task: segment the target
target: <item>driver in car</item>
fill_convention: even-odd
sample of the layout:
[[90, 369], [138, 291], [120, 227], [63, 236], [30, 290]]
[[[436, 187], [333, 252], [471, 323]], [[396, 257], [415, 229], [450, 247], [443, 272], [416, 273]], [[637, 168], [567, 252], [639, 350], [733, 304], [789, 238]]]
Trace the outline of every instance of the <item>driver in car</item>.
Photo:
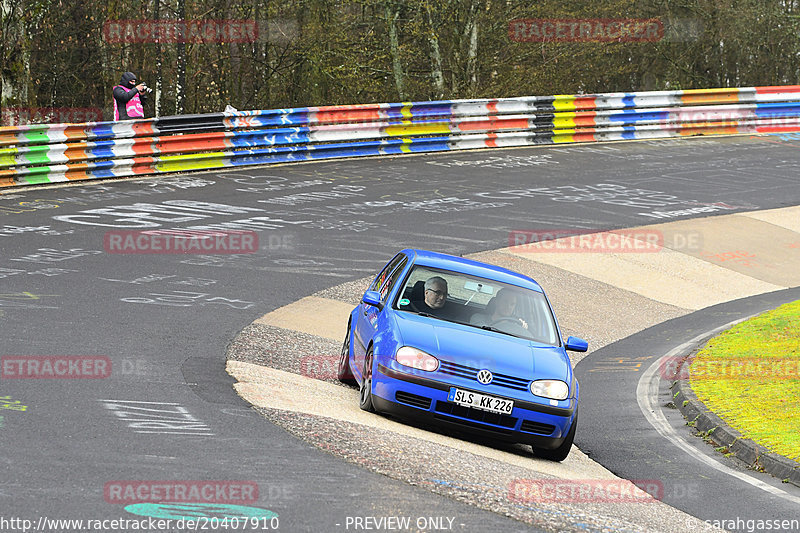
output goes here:
[[482, 326], [491, 326], [499, 322], [514, 322], [527, 329], [528, 325], [524, 319], [516, 316], [517, 294], [510, 289], [504, 288], [499, 291], [492, 301], [493, 310], [490, 314], [482, 313], [477, 313], [471, 317], [470, 322], [475, 325]]

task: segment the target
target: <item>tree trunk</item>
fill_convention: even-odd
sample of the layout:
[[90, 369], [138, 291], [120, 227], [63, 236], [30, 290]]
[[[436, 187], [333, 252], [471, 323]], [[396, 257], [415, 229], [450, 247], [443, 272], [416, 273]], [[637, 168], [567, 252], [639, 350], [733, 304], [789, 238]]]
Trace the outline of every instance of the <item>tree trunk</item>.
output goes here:
[[[154, 116], [159, 117], [160, 113], [162, 90], [162, 56], [160, 39], [160, 35], [156, 40], [155, 46], [156, 52], [156, 78], [154, 94]], [[158, 26], [160, 17], [160, 0], [155, 0], [154, 20]]]
[[465, 79], [468, 90], [468, 95], [474, 98], [477, 88], [477, 64], [478, 42], [478, 32], [477, 23], [478, 9], [477, 0], [472, 0], [469, 13], [469, 17], [465, 26], [465, 37], [468, 44], [465, 74]]
[[[185, 39], [181, 39], [184, 41], [177, 44], [177, 62], [176, 85], [176, 115], [184, 114], [185, 87], [186, 81], [186, 44]], [[177, 18], [182, 21], [186, 20], [185, 0], [178, 0]]]
[[399, 45], [396, 22], [399, 17], [399, 8], [388, 1], [385, 7], [385, 15], [389, 31], [390, 51], [392, 57], [393, 69], [395, 84], [400, 101], [405, 99], [402, 62], [400, 60]]
[[23, 106], [28, 104], [28, 85], [31, 79], [30, 63], [31, 55], [30, 43], [22, 17], [25, 7], [22, 0], [2, 0], [0, 6], [2, 10], [2, 30], [4, 34], [0, 50], [0, 95], [0, 108], [6, 108], [12, 106]]
[[426, 3], [426, 15], [428, 27], [428, 38], [431, 48], [430, 53], [432, 66], [431, 70], [435, 91], [435, 99], [441, 99], [444, 95], [444, 83], [442, 63], [438, 36], [432, 20], [430, 9], [430, 5]]
[[[245, 82], [245, 78], [242, 74], [240, 46], [237, 42], [228, 42], [228, 48], [230, 61], [231, 77], [230, 83], [228, 88], [227, 101], [221, 103], [233, 105], [233, 107], [242, 108], [243, 93], [243, 89]], [[232, 14], [231, 3], [228, 3], [226, 11], [226, 16], [229, 20], [233, 18]], [[235, 101], [235, 105], [231, 104]]]

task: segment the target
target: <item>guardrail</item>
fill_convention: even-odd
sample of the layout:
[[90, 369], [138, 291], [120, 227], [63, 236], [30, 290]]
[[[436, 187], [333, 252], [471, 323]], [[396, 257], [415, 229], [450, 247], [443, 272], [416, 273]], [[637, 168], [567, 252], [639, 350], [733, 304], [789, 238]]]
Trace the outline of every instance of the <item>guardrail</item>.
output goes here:
[[0, 128], [0, 186], [10, 186], [176, 172], [332, 158], [564, 143], [663, 138], [718, 134], [745, 134], [800, 131], [800, 86], [763, 87], [577, 95], [332, 106], [174, 116], [116, 122], [92, 122], [80, 124], [46, 124]]

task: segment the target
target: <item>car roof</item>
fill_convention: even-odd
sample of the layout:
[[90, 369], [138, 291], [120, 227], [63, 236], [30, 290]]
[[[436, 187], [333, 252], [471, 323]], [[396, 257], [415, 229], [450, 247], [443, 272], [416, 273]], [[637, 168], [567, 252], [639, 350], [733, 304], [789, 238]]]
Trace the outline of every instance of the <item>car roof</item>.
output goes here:
[[409, 256], [414, 264], [473, 275], [537, 291], [543, 292], [542, 288], [536, 281], [529, 277], [501, 267], [461, 257], [420, 249], [406, 249], [401, 252]]

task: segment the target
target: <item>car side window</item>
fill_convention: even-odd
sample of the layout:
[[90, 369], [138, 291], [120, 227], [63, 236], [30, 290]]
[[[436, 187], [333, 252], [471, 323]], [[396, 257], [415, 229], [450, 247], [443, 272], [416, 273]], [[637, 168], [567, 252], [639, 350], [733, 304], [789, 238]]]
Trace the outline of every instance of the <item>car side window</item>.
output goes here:
[[397, 254], [384, 268], [372, 283], [368, 290], [374, 291], [378, 291], [385, 283], [387, 279], [397, 266], [405, 257], [403, 254]]
[[397, 282], [406, 264], [405, 257], [392, 272], [389, 277], [380, 289], [381, 300], [384, 301], [393, 288]]

